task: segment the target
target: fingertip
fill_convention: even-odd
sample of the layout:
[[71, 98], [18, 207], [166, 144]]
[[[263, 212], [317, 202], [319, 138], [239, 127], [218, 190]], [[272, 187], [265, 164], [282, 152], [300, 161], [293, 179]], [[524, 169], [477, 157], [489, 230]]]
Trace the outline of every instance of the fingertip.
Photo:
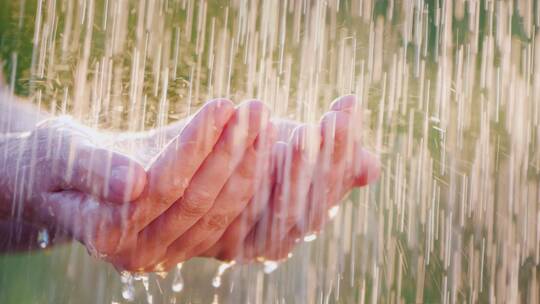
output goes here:
[[350, 115], [346, 112], [334, 111], [330, 111], [323, 115], [321, 119], [321, 131], [322, 141], [327, 143], [330, 141], [336, 143], [340, 143], [345, 140], [346, 140], [347, 132], [350, 126]]
[[278, 158], [280, 159], [285, 157], [286, 155], [287, 147], [287, 143], [282, 141], [278, 141], [273, 145], [272, 149], [273, 148], [272, 154], [276, 156], [276, 158]]
[[380, 176], [380, 162], [379, 157], [363, 148], [360, 152], [358, 165], [355, 169], [356, 172], [355, 177], [355, 186], [364, 186], [374, 182], [378, 180]]
[[282, 141], [277, 141], [272, 147], [272, 170], [273, 178], [276, 182], [281, 183], [284, 175], [283, 170], [284, 170], [286, 155], [287, 157], [288, 144]]
[[214, 99], [207, 102], [206, 105], [201, 108], [200, 112], [206, 111], [210, 111], [214, 115], [216, 124], [219, 126], [223, 126], [227, 123], [234, 112], [234, 105], [232, 101], [228, 99], [220, 98], [218, 99]]
[[347, 95], [345, 95], [337, 98], [331, 103], [330, 110], [335, 111], [352, 112], [354, 109], [357, 100], [355, 95], [351, 94]]
[[130, 194], [129, 200], [133, 201], [134, 200], [140, 197], [144, 190], [146, 186], [147, 181], [146, 172], [142, 165], [135, 163], [133, 167], [134, 167], [133, 172], [133, 181], [131, 189]]
[[264, 130], [269, 122], [270, 114], [270, 110], [262, 101], [258, 100], [246, 100], [239, 105], [238, 108], [239, 111], [243, 111], [245, 109], [249, 114], [249, 129], [257, 129]]
[[276, 143], [277, 137], [277, 131], [275, 125], [271, 122], [269, 122], [264, 131], [259, 133], [254, 143], [254, 146], [256, 150], [267, 149], [269, 146], [270, 148], [275, 141]]
[[332, 110], [324, 114], [321, 119], [321, 127], [324, 129], [334, 129], [338, 130], [347, 128], [350, 116], [349, 113], [340, 111], [336, 111]]
[[108, 183], [109, 187], [109, 190], [106, 196], [112, 202], [123, 203], [135, 200], [142, 194], [146, 185], [146, 172], [142, 166], [134, 161], [131, 161], [127, 164], [123, 164], [112, 167]]

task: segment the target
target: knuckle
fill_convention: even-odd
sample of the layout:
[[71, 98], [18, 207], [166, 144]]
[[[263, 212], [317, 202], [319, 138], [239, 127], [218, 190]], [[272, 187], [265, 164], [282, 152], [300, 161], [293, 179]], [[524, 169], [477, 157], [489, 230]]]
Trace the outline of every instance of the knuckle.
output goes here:
[[229, 218], [227, 215], [219, 214], [215, 214], [207, 217], [205, 217], [205, 226], [207, 230], [214, 231], [220, 231], [225, 229], [228, 225], [230, 221], [229, 222]]
[[252, 181], [254, 179], [255, 175], [256, 168], [256, 164], [250, 163], [246, 163], [248, 164], [240, 164], [240, 166], [238, 166], [236, 170], [236, 174], [244, 180]]
[[226, 140], [219, 143], [216, 151], [219, 151], [224, 161], [230, 162], [231, 159], [235, 158], [238, 152], [238, 145], [236, 144], [236, 140], [234, 139], [234, 135], [239, 133], [233, 132], [233, 136], [229, 136], [232, 138]]
[[199, 191], [194, 193], [192, 192], [184, 197], [184, 198], [180, 203], [179, 207], [182, 215], [190, 217], [199, 217], [206, 212], [207, 212], [209, 203], [211, 199], [210, 195], [201, 191]]

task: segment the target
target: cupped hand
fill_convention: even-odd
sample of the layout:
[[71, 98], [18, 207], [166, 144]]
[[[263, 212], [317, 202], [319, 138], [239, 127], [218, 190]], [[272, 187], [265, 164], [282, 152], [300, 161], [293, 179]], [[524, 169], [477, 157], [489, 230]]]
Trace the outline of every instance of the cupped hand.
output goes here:
[[302, 236], [320, 231], [328, 218], [328, 209], [336, 205], [352, 188], [366, 185], [379, 177], [379, 163], [376, 157], [363, 148], [361, 140], [360, 113], [354, 96], [350, 95], [336, 100], [317, 126], [288, 122], [283, 122], [281, 128], [281, 140], [274, 144], [271, 164], [274, 174], [269, 183], [263, 183], [243, 212], [234, 220], [220, 236], [219, 241], [212, 245], [200, 247], [199, 255], [215, 257], [223, 260], [250, 261], [257, 259], [279, 260], [285, 258]]
[[56, 198], [69, 208], [76, 203], [68, 200], [72, 195], [62, 196], [66, 193], [79, 193], [79, 197], [92, 197], [95, 202], [106, 201], [109, 205], [117, 207], [140, 196], [146, 184], [146, 174], [143, 167], [125, 155], [103, 148], [98, 133], [79, 124], [67, 117], [61, 117], [46, 120], [36, 126], [34, 130], [25, 133], [3, 134], [1, 146], [3, 155], [0, 159], [0, 186], [1, 190], [0, 199], [5, 210], [0, 210], [0, 219], [12, 222], [29, 223], [54, 229], [60, 226], [53, 220], [59, 213], [50, 204], [51, 198]]
[[[209, 102], [187, 122], [178, 136], [173, 139], [151, 163], [145, 173], [139, 166], [135, 169], [136, 174], [129, 173], [124, 181], [134, 180], [131, 194], [113, 198], [101, 185], [114, 180], [104, 177], [104, 182], [94, 179], [86, 179], [79, 183], [90, 187], [92, 192], [80, 187], [68, 187], [54, 188], [40, 195], [38, 213], [40, 218], [67, 232], [86, 246], [91, 253], [113, 263], [119, 270], [140, 271], [158, 270], [173, 243], [180, 238], [186, 245], [186, 250], [176, 253], [176, 257], [185, 256], [190, 245], [211, 233], [213, 227], [223, 225], [223, 218], [232, 218], [231, 214], [238, 213], [248, 201], [230, 201], [231, 192], [238, 193], [253, 191], [251, 175], [261, 155], [270, 150], [272, 129], [268, 121], [269, 113], [261, 102], [251, 101], [243, 103], [236, 108], [227, 100], [214, 100]], [[102, 156], [90, 162], [105, 167], [107, 163]], [[235, 185], [239, 179], [244, 179], [242, 188], [231, 188], [229, 180]], [[79, 149], [69, 154], [71, 158], [80, 159]], [[63, 145], [59, 150], [70, 151]], [[120, 161], [113, 157], [114, 164]]]
[[[179, 183], [169, 183], [171, 178], [163, 175], [163, 170], [169, 166], [165, 157], [158, 157], [150, 169], [150, 187], [155, 184], [161, 190], [156, 195], [160, 197], [170, 196], [172, 192], [181, 190], [165, 208], [159, 208], [160, 216], [143, 224], [144, 228], [119, 252], [119, 258], [113, 261], [123, 269], [142, 271], [160, 271], [167, 270], [177, 263], [193, 257], [192, 251], [200, 242], [212, 240], [218, 231], [226, 228], [229, 224], [244, 208], [259, 184], [256, 174], [263, 175], [268, 166], [271, 146], [275, 139], [272, 125], [269, 121], [269, 110], [259, 101], [247, 101], [238, 106], [221, 133], [215, 138], [210, 134], [191, 139], [193, 144], [208, 141], [210, 145], [208, 151], [199, 151], [193, 155], [197, 162], [183, 157], [179, 160], [184, 166], [193, 166], [194, 171], [179, 176], [190, 177]], [[190, 122], [180, 136], [188, 129], [198, 126]], [[178, 170], [173, 170], [171, 174], [178, 176]]]
[[223, 259], [250, 260], [263, 256], [275, 260], [289, 251], [300, 236], [320, 229], [326, 218], [326, 211], [354, 186], [362, 186], [378, 176], [378, 162], [362, 148], [351, 118], [357, 111], [353, 97], [349, 96], [336, 101], [317, 127], [288, 122], [278, 123], [279, 137], [277, 142], [273, 124], [268, 121], [269, 111], [258, 101], [245, 102], [235, 109], [229, 100], [216, 100], [209, 102], [189, 120], [182, 130], [154, 160], [145, 173], [139, 164], [124, 155], [102, 148], [93, 132], [64, 119], [43, 123], [30, 137], [11, 139], [29, 155], [49, 155], [45, 157], [21, 157], [36, 162], [35, 171], [21, 170], [18, 178], [33, 177], [28, 189], [16, 189], [19, 181], [11, 180], [13, 200], [17, 193], [32, 194], [32, 216], [68, 232], [86, 246], [90, 252], [111, 262], [119, 269], [134, 271], [167, 270], [176, 264], [195, 256], [211, 256]]
[[[146, 169], [129, 157], [106, 148], [110, 145], [110, 136], [85, 127], [66, 117], [44, 121], [33, 131], [27, 134], [3, 135], [0, 141], [1, 150], [4, 154], [1, 159], [0, 198], [4, 203], [0, 204], [0, 220], [23, 220], [35, 226], [47, 227], [53, 236], [66, 235], [75, 238], [85, 245], [90, 253], [112, 263], [120, 270], [140, 271], [157, 270], [165, 258], [172, 244], [180, 241], [186, 245], [185, 249], [175, 253], [175, 257], [188, 258], [188, 249], [198, 241], [208, 237], [216, 227], [221, 227], [244, 207], [255, 188], [253, 176], [256, 168], [262, 167], [268, 158], [273, 134], [268, 111], [260, 101], [248, 101], [235, 108], [229, 100], [214, 100], [209, 102], [188, 121]], [[239, 194], [247, 199], [237, 200]]]

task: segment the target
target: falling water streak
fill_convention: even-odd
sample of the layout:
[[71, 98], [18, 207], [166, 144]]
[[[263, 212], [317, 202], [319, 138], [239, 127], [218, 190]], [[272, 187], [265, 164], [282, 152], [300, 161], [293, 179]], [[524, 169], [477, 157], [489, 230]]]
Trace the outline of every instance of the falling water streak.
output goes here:
[[49, 233], [47, 229], [44, 228], [39, 230], [37, 238], [37, 242], [40, 248], [44, 249], [45, 248], [49, 245], [50, 240], [49, 239]]
[[273, 272], [279, 267], [279, 263], [276, 261], [264, 261], [263, 264], [263, 270], [265, 274], [269, 274]]
[[184, 288], [184, 281], [181, 270], [182, 270], [182, 265], [180, 262], [176, 267], [174, 271], [174, 277], [172, 283], [171, 289], [176, 293], [180, 293]]
[[126, 301], [131, 302], [135, 300], [135, 289], [133, 281], [133, 275], [127, 272], [122, 272], [121, 274], [122, 290], [122, 296]]
[[233, 260], [232, 262], [226, 263], [221, 263], [218, 268], [216, 273], [212, 280], [212, 285], [214, 288], [218, 288], [221, 286], [222, 282], [222, 277], [226, 270], [233, 266], [235, 263]]
[[[131, 2], [95, 1], [42, 1], [36, 3], [30, 75], [33, 103], [80, 116], [93, 126], [138, 131], [189, 116], [205, 97], [225, 96], [237, 101], [256, 95], [272, 107], [277, 115], [305, 121], [315, 121], [335, 94], [357, 93], [366, 111], [364, 126], [371, 131], [366, 143], [382, 156], [383, 174], [378, 185], [353, 193], [354, 203], [345, 202], [341, 212], [333, 208], [327, 212], [333, 223], [322, 234], [305, 236], [306, 246], [299, 246], [297, 258], [284, 264], [277, 273], [294, 270], [293, 277], [278, 280], [278, 275], [259, 277], [266, 267], [233, 279], [231, 286], [247, 279], [246, 288], [259, 286], [253, 299], [277, 300], [286, 297], [285, 285], [300, 277], [303, 283], [298, 293], [309, 294], [313, 302], [328, 300], [331, 295], [344, 302], [354, 298], [339, 280], [344, 276], [353, 290], [358, 287], [361, 301], [411, 301], [458, 302], [468, 298], [473, 302], [490, 299], [516, 300], [519, 294], [531, 302], [538, 298], [536, 267], [540, 260], [540, 210], [537, 205], [540, 162], [539, 102], [540, 40], [537, 33], [540, 8], [531, 1], [506, 2], [502, 1], [390, 1], [386, 7], [369, 0], [312, 2], [306, 1], [232, 1], [217, 8], [210, 3], [191, 0]], [[36, 173], [17, 175], [16, 202], [26, 195], [25, 186]], [[17, 68], [24, 54], [13, 53], [9, 82], [14, 91]], [[100, 34], [105, 36], [103, 55], [87, 46], [100, 43]], [[435, 286], [433, 298], [423, 299], [427, 286]], [[523, 287], [515, 277], [520, 273], [527, 274]], [[131, 14], [140, 28], [128, 24]], [[20, 212], [18, 202], [12, 212]], [[22, 13], [17, 22], [23, 27]], [[48, 96], [56, 100], [47, 105]], [[239, 294], [237, 286], [230, 296]]]
[[304, 242], [310, 242], [314, 241], [317, 237], [317, 235], [315, 234], [308, 234], [310, 235], [306, 235], [303, 239]]

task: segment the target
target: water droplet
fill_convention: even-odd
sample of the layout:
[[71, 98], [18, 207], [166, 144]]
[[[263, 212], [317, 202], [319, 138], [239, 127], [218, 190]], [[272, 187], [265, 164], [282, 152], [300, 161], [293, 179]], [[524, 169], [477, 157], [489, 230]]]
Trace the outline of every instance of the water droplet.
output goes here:
[[144, 289], [146, 293], [147, 302], [150, 304], [154, 303], [153, 302], [153, 297], [149, 290], [149, 275], [146, 273], [139, 273], [134, 275], [134, 280], [137, 281], [141, 281], [143, 285]]
[[218, 268], [217, 272], [212, 281], [212, 285], [214, 288], [218, 288], [221, 286], [222, 280], [222, 276], [225, 272], [228, 269], [234, 265], [236, 263], [233, 261], [229, 263], [222, 263]]
[[314, 241], [317, 237], [317, 235], [315, 234], [309, 234], [311, 235], [307, 235], [303, 238], [304, 242], [310, 242]]
[[138, 281], [143, 281], [145, 278], [148, 279], [148, 275], [145, 273], [135, 273], [131, 276], [133, 276], [133, 280]]
[[122, 271], [121, 274], [121, 281], [122, 283], [126, 283], [130, 280], [131, 276], [131, 274], [130, 273], [126, 271]]
[[339, 210], [339, 206], [337, 205], [333, 207], [328, 210], [328, 215], [330, 219], [336, 218], [334, 217], [338, 214]]
[[121, 275], [121, 280], [123, 284], [122, 289], [122, 296], [126, 301], [130, 302], [134, 301], [135, 297], [135, 291], [133, 283], [133, 276], [128, 272], [122, 272]]
[[182, 265], [181, 263], [176, 265], [175, 275], [172, 284], [172, 288], [173, 292], [178, 293], [182, 291], [184, 287], [184, 282], [182, 274], [181, 273]]
[[167, 277], [168, 273], [169, 272], [163, 271], [156, 271], [158, 272], [154, 272], [159, 278], [164, 279]]
[[221, 277], [221, 275], [217, 275], [213, 278], [212, 282], [212, 286], [215, 288], [219, 288], [220, 287], [222, 282]]
[[276, 270], [278, 268], [279, 264], [278, 262], [274, 261], [266, 261], [262, 264], [264, 265], [264, 270], [263, 268], [264, 273], [269, 274]]
[[132, 283], [131, 283], [123, 286], [122, 292], [122, 296], [126, 301], [130, 302], [134, 301], [134, 288]]
[[40, 229], [38, 233], [37, 240], [39, 247], [43, 249], [46, 248], [49, 244], [49, 234], [47, 230], [48, 229]]

